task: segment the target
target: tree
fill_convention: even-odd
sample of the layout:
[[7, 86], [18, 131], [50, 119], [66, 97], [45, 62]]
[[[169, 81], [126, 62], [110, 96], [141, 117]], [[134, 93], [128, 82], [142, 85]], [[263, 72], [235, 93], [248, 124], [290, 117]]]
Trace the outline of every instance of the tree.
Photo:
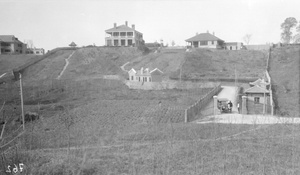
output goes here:
[[175, 42], [176, 41], [172, 40], [171, 45], [174, 46], [175, 46]]
[[299, 19], [299, 24], [296, 29], [297, 34], [293, 37], [294, 43], [300, 43], [300, 21]]
[[246, 34], [243, 38], [244, 42], [248, 45], [249, 45], [252, 35], [253, 34]]
[[281, 35], [281, 40], [285, 43], [290, 43], [291, 39], [293, 39], [292, 34], [293, 34], [291, 30], [297, 25], [297, 20], [293, 17], [288, 17], [290, 18], [286, 18], [284, 22], [281, 25], [282, 32]]

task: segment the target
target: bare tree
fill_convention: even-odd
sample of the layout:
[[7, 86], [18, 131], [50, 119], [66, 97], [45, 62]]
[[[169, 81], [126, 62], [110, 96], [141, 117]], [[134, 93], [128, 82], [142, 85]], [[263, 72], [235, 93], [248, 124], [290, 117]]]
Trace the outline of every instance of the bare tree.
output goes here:
[[176, 41], [172, 40], [171, 45], [174, 46], [175, 46], [175, 42]]
[[246, 34], [243, 38], [244, 41], [248, 46], [250, 42], [252, 37], [252, 34]]
[[34, 48], [33, 41], [31, 40], [24, 40], [24, 43], [27, 44], [27, 48], [31, 48], [30, 49]]

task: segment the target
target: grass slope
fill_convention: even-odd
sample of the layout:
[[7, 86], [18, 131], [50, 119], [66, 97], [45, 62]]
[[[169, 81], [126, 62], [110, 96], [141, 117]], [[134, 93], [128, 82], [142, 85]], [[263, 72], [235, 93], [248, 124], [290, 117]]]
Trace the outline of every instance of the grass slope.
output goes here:
[[274, 99], [277, 104], [276, 108], [276, 113], [279, 115], [295, 117], [299, 117], [299, 106], [300, 108], [299, 99], [300, 99], [299, 94], [299, 79], [300, 71], [299, 73], [300, 66], [299, 68], [300, 63], [299, 58], [300, 60], [300, 46], [296, 47], [286, 47], [274, 49], [271, 54], [270, 67], [270, 75], [272, 79], [273, 87], [275, 90], [275, 99]]
[[[261, 51], [257, 51], [239, 50], [235, 51], [223, 50], [199, 49], [194, 49], [190, 52], [186, 52], [186, 61], [182, 69], [182, 77], [190, 79], [204, 78], [234, 78], [235, 74], [235, 67], [236, 69], [238, 77], [256, 77], [261, 76], [265, 68], [266, 64], [266, 53]], [[179, 77], [179, 71], [178, 71], [171, 76], [173, 77]]]
[[[105, 75], [119, 75], [123, 73], [119, 66], [121, 66], [132, 59], [143, 54], [136, 48], [128, 48], [118, 47], [114, 48], [110, 47], [93, 47], [91, 48], [85, 48], [77, 49], [69, 60], [69, 64], [63, 74], [61, 78], [66, 79], [79, 79], [83, 77], [87, 77]], [[73, 50], [61, 50], [52, 55], [36, 64], [32, 66], [25, 70], [26, 73], [25, 76], [28, 80], [39, 80], [52, 79], [56, 78], [63, 69], [65, 64], [65, 60], [72, 54]]]
[[25, 54], [20, 54], [22, 55], [0, 55], [0, 75], [8, 71], [13, 71], [11, 70], [26, 63], [34, 59], [39, 59], [37, 58], [41, 57], [41, 56]]
[[130, 64], [126, 65], [125, 68], [127, 70], [131, 70], [129, 69], [133, 68], [137, 70], [141, 69], [141, 67], [148, 68], [151, 70], [155, 68], [158, 68], [163, 71], [165, 75], [168, 75], [174, 71], [180, 69], [181, 64], [184, 62], [185, 58], [185, 50], [179, 49], [181, 50], [175, 49], [164, 49], [157, 53], [153, 52], [143, 56], [137, 58], [131, 61]]

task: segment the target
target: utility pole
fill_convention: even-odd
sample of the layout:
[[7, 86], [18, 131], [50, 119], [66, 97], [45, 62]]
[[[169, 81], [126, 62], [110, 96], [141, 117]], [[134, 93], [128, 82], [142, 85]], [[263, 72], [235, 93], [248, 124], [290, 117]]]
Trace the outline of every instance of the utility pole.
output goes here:
[[21, 103], [22, 114], [23, 126], [23, 130], [25, 130], [25, 125], [24, 114], [23, 99], [22, 84], [22, 78], [21, 73], [19, 73], [20, 85], [20, 89]]

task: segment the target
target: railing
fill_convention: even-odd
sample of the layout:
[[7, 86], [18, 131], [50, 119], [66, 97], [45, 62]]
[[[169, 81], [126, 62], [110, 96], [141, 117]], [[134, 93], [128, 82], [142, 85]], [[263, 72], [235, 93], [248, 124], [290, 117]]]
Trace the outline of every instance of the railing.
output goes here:
[[108, 37], [104, 37], [107, 39], [112, 39], [117, 38], [115, 39], [122, 38], [133, 38], [133, 36], [110, 36]]

